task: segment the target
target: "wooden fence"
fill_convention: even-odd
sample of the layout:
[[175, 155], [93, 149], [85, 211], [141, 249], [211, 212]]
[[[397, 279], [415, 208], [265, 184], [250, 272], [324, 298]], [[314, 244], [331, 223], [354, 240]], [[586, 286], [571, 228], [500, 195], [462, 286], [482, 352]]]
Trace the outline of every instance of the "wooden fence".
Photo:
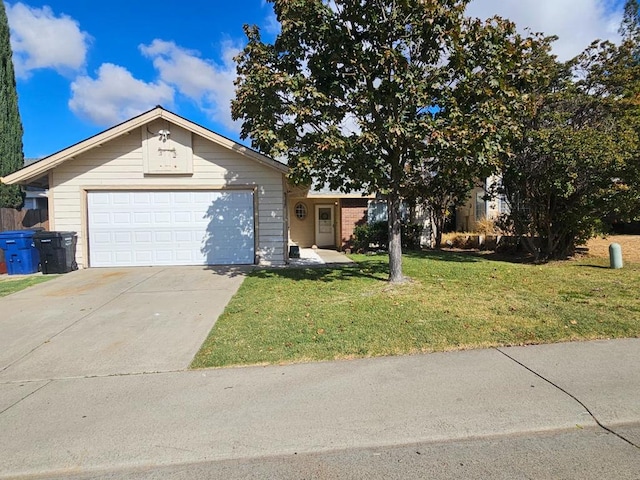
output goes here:
[[[20, 210], [5, 208], [0, 208], [0, 231], [34, 229], [40, 229], [49, 230], [49, 225], [48, 210], [44, 209], [33, 210], [29, 209], [24, 209]], [[0, 248], [0, 263], [4, 262], [4, 251]], [[2, 267], [0, 264], [0, 271]]]
[[7, 208], [0, 208], [0, 231], [32, 229], [40, 229], [48, 230], [49, 225], [48, 210], [44, 209], [33, 210], [27, 209], [18, 210]]

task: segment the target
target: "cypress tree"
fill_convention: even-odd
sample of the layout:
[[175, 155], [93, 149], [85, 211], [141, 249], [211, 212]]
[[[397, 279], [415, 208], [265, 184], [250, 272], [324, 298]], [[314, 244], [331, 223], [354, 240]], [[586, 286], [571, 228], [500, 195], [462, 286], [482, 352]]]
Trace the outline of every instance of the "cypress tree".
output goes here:
[[626, 0], [624, 10], [623, 19], [618, 31], [625, 40], [630, 39], [637, 40], [640, 35], [640, 7], [637, 0]]
[[[23, 130], [19, 113], [14, 70], [12, 60], [12, 52], [10, 42], [10, 32], [4, 2], [0, 0], [0, 176], [5, 176], [21, 168], [24, 163], [23, 146], [22, 142]], [[0, 184], [0, 207], [18, 208], [23, 205], [24, 197], [21, 188], [17, 185], [6, 185]]]

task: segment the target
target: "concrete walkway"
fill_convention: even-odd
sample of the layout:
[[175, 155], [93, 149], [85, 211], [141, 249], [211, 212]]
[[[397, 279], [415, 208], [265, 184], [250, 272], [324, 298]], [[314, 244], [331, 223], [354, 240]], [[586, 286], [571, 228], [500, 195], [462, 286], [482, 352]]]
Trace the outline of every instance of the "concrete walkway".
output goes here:
[[[587, 478], [635, 478], [640, 464], [640, 339], [632, 339], [496, 349], [283, 366], [255, 367], [35, 381], [0, 381], [0, 479], [32, 475], [45, 477], [95, 472], [89, 478], [103, 478], [100, 472], [136, 468], [139, 474], [153, 468], [207, 462], [211, 465], [236, 460], [245, 465], [260, 459], [345, 451], [365, 448], [368, 456], [385, 447], [409, 448], [416, 459], [415, 449], [469, 439], [472, 443], [513, 434], [515, 443], [492, 441], [492, 451], [519, 444], [524, 457], [532, 454], [523, 441], [529, 435], [549, 435], [553, 432], [590, 442], [597, 455], [601, 444], [602, 462], [615, 463], [624, 473]], [[550, 448], [563, 449], [562, 443], [550, 443], [537, 447], [541, 453]], [[542, 465], [551, 472], [543, 478], [555, 478], [553, 466]], [[532, 474], [508, 478], [540, 478]], [[311, 474], [307, 478], [339, 478]], [[370, 464], [374, 457], [365, 457], [362, 464]], [[555, 459], [553, 450], [545, 454]], [[472, 478], [496, 478], [488, 475]]]
[[300, 258], [290, 258], [290, 265], [298, 267], [305, 266], [318, 266], [327, 265], [352, 264], [354, 262], [344, 254], [335, 250], [327, 249], [302, 248], [300, 251]]

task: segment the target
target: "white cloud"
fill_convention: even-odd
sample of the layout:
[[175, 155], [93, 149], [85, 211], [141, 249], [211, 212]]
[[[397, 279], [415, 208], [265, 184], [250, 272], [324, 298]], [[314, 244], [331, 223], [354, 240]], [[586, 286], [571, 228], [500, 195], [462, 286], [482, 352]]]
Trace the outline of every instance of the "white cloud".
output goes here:
[[618, 30], [622, 13], [620, 9], [614, 10], [616, 3], [612, 0], [473, 0], [467, 9], [467, 13], [471, 16], [483, 18], [487, 18], [496, 14], [514, 21], [522, 31], [526, 26], [535, 32], [542, 32], [548, 35], [556, 35], [560, 38], [554, 45], [553, 50], [560, 60], [568, 60], [581, 52], [594, 40], [598, 39], [615, 41], [619, 40]]
[[158, 71], [161, 81], [174, 86], [182, 94], [196, 102], [212, 119], [235, 131], [239, 131], [239, 123], [231, 120], [230, 103], [235, 95], [235, 88], [233, 84], [236, 77], [235, 65], [233, 58], [241, 49], [230, 42], [223, 43], [222, 48], [221, 63], [216, 63], [210, 60], [201, 58], [199, 52], [183, 48], [172, 42], [156, 39], [149, 45], [140, 45], [140, 51], [147, 57], [152, 59], [155, 67]]
[[13, 50], [13, 58], [16, 74], [20, 78], [28, 77], [32, 70], [44, 68], [52, 68], [60, 73], [64, 74], [82, 69], [85, 64], [87, 50], [91, 37], [85, 32], [81, 31], [78, 23], [71, 17], [64, 15], [56, 16], [49, 7], [33, 8], [21, 3], [11, 5], [7, 4], [7, 15], [11, 30], [11, 42]]
[[274, 12], [270, 12], [265, 19], [263, 28], [266, 33], [273, 36], [278, 36], [281, 32], [281, 26], [277, 19], [277, 18]]
[[173, 105], [174, 89], [164, 82], [148, 83], [134, 78], [128, 70], [120, 66], [106, 63], [99, 68], [96, 79], [86, 76], [79, 77], [71, 84], [72, 96], [69, 102], [70, 109], [77, 115], [88, 119], [97, 124], [109, 126], [137, 115], [159, 104], [169, 108]]

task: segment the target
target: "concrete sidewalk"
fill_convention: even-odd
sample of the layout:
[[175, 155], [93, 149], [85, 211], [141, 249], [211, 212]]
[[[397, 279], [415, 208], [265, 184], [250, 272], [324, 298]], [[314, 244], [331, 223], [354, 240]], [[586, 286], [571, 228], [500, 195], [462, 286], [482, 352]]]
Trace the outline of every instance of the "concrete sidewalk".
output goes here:
[[260, 458], [311, 453], [473, 439], [537, 432], [569, 431], [576, 435], [600, 433], [626, 458], [640, 458], [640, 339], [632, 339], [496, 349], [322, 363], [67, 379], [0, 384], [0, 478], [14, 478], [26, 475], [70, 475], [84, 472], [244, 459], [248, 462]]

